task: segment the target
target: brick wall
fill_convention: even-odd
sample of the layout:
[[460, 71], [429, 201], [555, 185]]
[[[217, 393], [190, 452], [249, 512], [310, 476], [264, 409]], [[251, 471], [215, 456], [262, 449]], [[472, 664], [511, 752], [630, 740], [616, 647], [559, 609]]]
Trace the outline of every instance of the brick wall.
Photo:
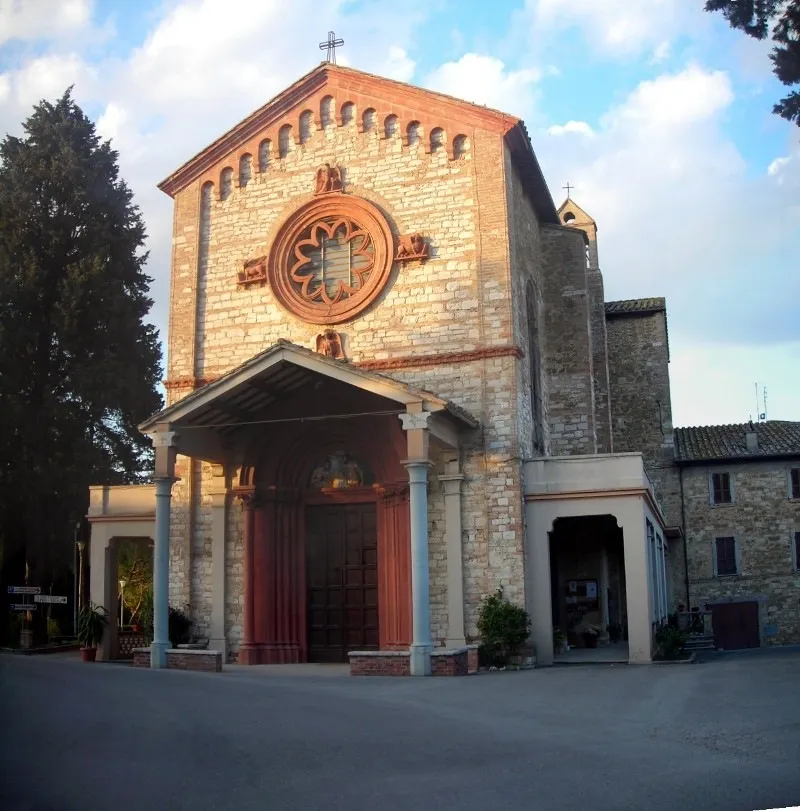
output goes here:
[[[683, 471], [691, 606], [702, 607], [705, 602], [728, 598], [751, 598], [762, 601], [761, 627], [775, 626], [775, 635], [762, 636], [762, 642], [768, 644], [800, 643], [800, 573], [795, 570], [792, 549], [793, 532], [800, 530], [800, 502], [788, 499], [787, 462], [763, 462], [731, 463], [712, 466], [687, 467]], [[714, 577], [715, 537], [736, 537], [741, 573], [734, 576]], [[711, 506], [709, 499], [709, 475], [713, 472], [730, 472], [736, 501], [729, 505]], [[800, 467], [800, 459], [792, 464]]]

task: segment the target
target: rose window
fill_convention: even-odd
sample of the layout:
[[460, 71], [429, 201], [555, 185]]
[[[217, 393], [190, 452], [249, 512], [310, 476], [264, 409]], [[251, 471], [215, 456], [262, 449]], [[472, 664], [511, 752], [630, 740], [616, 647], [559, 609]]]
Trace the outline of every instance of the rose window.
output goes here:
[[297, 292], [309, 302], [331, 305], [356, 294], [363, 289], [374, 266], [374, 247], [369, 233], [352, 220], [341, 218], [327, 218], [310, 226], [295, 246], [294, 252], [296, 260], [290, 269], [290, 276]]
[[277, 234], [270, 250], [267, 273], [271, 288], [278, 302], [293, 315], [309, 323], [331, 325], [354, 319], [380, 295], [389, 279], [394, 255], [394, 238], [385, 217], [373, 204], [361, 198], [339, 193], [327, 193], [316, 198], [288, 216]]

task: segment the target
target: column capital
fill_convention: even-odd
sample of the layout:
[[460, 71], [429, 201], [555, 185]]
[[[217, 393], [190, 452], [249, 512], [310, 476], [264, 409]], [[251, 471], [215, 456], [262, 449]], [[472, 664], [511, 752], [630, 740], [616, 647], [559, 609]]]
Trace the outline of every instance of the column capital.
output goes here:
[[408, 431], [417, 430], [421, 429], [425, 430], [429, 429], [428, 421], [431, 416], [431, 412], [416, 412], [414, 413], [406, 412], [398, 415], [401, 421], [403, 430]]
[[154, 448], [169, 447], [177, 447], [178, 432], [172, 431], [156, 431], [146, 435], [149, 437]]
[[461, 484], [465, 478], [465, 474], [444, 474], [438, 476], [438, 480], [441, 482], [445, 495], [460, 495], [461, 491]]

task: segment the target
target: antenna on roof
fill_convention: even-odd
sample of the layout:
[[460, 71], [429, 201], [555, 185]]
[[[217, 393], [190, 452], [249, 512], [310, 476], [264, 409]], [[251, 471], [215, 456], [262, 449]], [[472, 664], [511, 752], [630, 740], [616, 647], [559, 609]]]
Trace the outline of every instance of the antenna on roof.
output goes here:
[[759, 416], [760, 420], [767, 421], [767, 388], [765, 385], [762, 390], [763, 401], [764, 405], [764, 410]]

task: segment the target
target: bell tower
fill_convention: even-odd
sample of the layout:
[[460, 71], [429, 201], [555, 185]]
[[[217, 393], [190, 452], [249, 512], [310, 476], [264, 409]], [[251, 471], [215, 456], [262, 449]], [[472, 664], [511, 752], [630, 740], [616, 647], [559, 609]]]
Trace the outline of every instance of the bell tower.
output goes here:
[[567, 198], [558, 210], [558, 217], [564, 225], [581, 230], [587, 235], [588, 241], [587, 256], [589, 269], [599, 270], [599, 263], [597, 245], [597, 225], [594, 219], [576, 204], [571, 198]]

